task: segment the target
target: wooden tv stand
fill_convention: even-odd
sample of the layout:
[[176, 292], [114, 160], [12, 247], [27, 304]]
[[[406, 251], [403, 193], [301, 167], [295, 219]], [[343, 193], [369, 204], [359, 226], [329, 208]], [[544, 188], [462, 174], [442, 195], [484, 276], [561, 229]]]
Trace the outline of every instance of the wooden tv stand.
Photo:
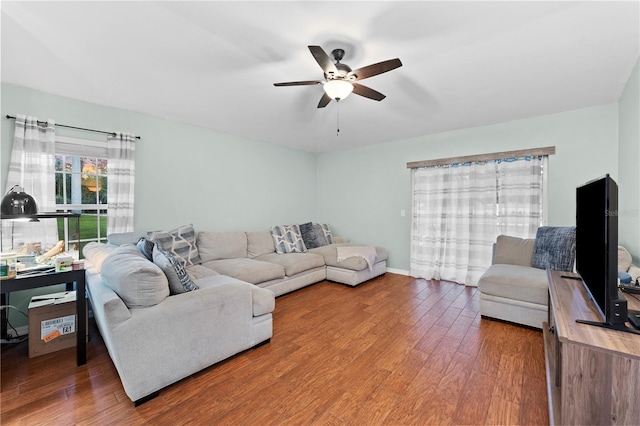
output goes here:
[[[593, 301], [589, 299], [581, 281], [563, 277], [576, 275], [568, 273], [548, 270], [547, 274], [549, 287], [549, 306], [548, 323], [543, 323], [546, 371], [550, 424], [598, 425], [617, 424], [640, 425], [640, 335], [578, 323], [576, 319], [600, 321], [600, 317]], [[640, 301], [626, 295], [630, 309], [640, 310]]]

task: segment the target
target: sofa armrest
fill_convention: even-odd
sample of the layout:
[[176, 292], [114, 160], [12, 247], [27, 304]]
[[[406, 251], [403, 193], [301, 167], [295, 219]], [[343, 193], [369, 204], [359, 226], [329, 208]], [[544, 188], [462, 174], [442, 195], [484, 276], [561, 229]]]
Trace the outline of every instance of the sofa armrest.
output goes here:
[[275, 296], [272, 290], [258, 287], [253, 285], [251, 289], [252, 297], [252, 304], [253, 316], [255, 317], [271, 313], [275, 308]]
[[134, 401], [146, 396], [178, 380], [254, 345], [253, 340], [252, 289], [249, 283], [226, 283], [168, 297], [156, 306], [131, 309], [132, 317], [112, 330], [110, 353], [119, 373], [126, 393]]
[[122, 300], [112, 289], [105, 285], [100, 275], [90, 262], [86, 262], [87, 267], [86, 272], [87, 288], [93, 311], [96, 318], [103, 333], [107, 330], [102, 329], [106, 326], [109, 330], [115, 327], [132, 317], [128, 308]]

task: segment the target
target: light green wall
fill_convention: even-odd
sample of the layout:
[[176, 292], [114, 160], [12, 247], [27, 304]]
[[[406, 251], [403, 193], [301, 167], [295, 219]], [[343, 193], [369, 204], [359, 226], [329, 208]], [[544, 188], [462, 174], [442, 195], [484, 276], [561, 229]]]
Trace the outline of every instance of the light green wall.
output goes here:
[[[410, 231], [411, 217], [410, 171], [406, 167], [407, 162], [538, 147], [556, 146], [556, 154], [550, 157], [548, 181], [549, 193], [549, 225], [575, 225], [575, 187], [587, 181], [609, 172], [615, 179], [618, 173], [618, 104], [600, 106], [504, 123], [454, 131], [354, 149], [321, 154], [318, 158], [318, 216], [342, 234], [355, 241], [385, 246], [389, 252], [389, 267], [407, 271], [409, 266]], [[401, 217], [401, 210], [406, 211], [406, 216]]]
[[[62, 97], [8, 84], [2, 84], [1, 119], [2, 133], [1, 188], [5, 187], [14, 125], [14, 121], [5, 119], [4, 115], [21, 113], [36, 116], [41, 119], [52, 118], [58, 123], [110, 131], [126, 131], [142, 136], [136, 144], [135, 225], [136, 230], [165, 229], [192, 222], [197, 230], [267, 230], [273, 225], [298, 222], [316, 219], [316, 159], [314, 154], [246, 139], [239, 137], [146, 115]], [[106, 136], [85, 132], [73, 132], [59, 127], [56, 133], [105, 140]]]
[[[136, 230], [168, 229], [191, 222], [197, 230], [231, 231], [236, 230], [268, 230], [272, 225], [304, 222], [316, 219], [316, 158], [314, 154], [255, 141], [137, 113], [75, 100], [13, 85], [1, 84], [1, 159], [0, 190], [4, 191], [6, 181], [15, 121], [5, 119], [4, 115], [27, 114], [43, 119], [52, 118], [58, 123], [110, 131], [125, 131], [140, 135], [142, 139], [136, 144], [135, 225]], [[11, 293], [11, 303], [26, 312], [29, 298], [37, 292]], [[106, 140], [105, 136], [86, 132], [76, 132], [58, 128], [57, 133], [72, 136]], [[14, 312], [9, 315], [15, 327], [27, 324], [22, 316]], [[46, 288], [37, 293], [48, 293], [61, 290]]]
[[619, 213], [619, 243], [627, 248], [633, 255], [635, 264], [640, 264], [640, 118], [640, 61], [637, 61], [634, 69], [626, 85], [619, 102]]

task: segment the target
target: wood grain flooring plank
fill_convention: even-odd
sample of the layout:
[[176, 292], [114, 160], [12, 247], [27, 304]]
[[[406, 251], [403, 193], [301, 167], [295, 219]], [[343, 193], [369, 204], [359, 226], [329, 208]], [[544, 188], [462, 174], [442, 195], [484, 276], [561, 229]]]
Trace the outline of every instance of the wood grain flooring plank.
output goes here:
[[443, 396], [447, 400], [456, 403], [466, 388], [469, 376], [473, 368], [474, 358], [471, 356], [458, 352], [456, 352], [452, 357], [448, 366], [436, 388], [439, 395]]
[[465, 389], [461, 395], [452, 418], [453, 424], [485, 424], [489, 409], [496, 379], [493, 377], [480, 373], [470, 373]]
[[520, 424], [520, 405], [501, 398], [495, 395], [491, 398], [491, 402], [487, 416], [486, 424], [491, 425], [503, 425], [508, 426]]
[[544, 425], [549, 423], [549, 418], [548, 407], [546, 404], [546, 395], [543, 389], [546, 390], [546, 380], [532, 377], [528, 375], [524, 375], [522, 402], [520, 406], [520, 424], [537, 425]]
[[368, 399], [362, 403], [358, 410], [354, 414], [349, 424], [360, 425], [381, 425], [386, 423], [386, 419], [391, 411], [397, 404], [400, 397], [394, 392], [389, 391], [383, 387], [379, 387], [376, 391], [372, 393]]
[[449, 282], [432, 281], [388, 273], [354, 288], [325, 281], [277, 298], [273, 315], [274, 331], [271, 342], [220, 362], [163, 389], [158, 397], [136, 408], [125, 394], [116, 371], [94, 323], [90, 320], [91, 339], [88, 345], [88, 363], [84, 366], [76, 367], [74, 348], [29, 360], [27, 343], [3, 348], [0, 366], [0, 420], [2, 424], [35, 425], [39, 424], [126, 425], [168, 424], [265, 425], [297, 424], [342, 425], [519, 424], [548, 424], [542, 333], [534, 330], [479, 318], [477, 289]]
[[503, 354], [501, 358], [496, 379], [496, 385], [493, 393], [493, 397], [520, 405], [524, 379], [524, 359], [521, 357]]

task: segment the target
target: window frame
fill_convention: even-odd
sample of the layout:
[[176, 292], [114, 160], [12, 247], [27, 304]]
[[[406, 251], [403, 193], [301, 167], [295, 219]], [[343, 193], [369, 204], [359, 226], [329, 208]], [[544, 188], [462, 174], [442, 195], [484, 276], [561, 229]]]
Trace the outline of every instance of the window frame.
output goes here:
[[[106, 228], [103, 236], [102, 232], [103, 221], [106, 226], [108, 210], [108, 201], [103, 204], [96, 198], [96, 203], [90, 204], [76, 203], [68, 203], [67, 184], [67, 176], [71, 175], [72, 179], [75, 174], [80, 180], [84, 174], [82, 170], [74, 172], [68, 172], [64, 169], [61, 173], [56, 169], [54, 178], [57, 182], [58, 175], [62, 175], [63, 183], [63, 191], [62, 198], [64, 203], [57, 203], [57, 190], [56, 193], [56, 210], [73, 211], [79, 211], [82, 215], [84, 211], [91, 210], [96, 211], [96, 220], [97, 224], [95, 237], [87, 238], [82, 238], [82, 229], [76, 240], [70, 241], [69, 224], [69, 218], [63, 218], [63, 224], [64, 240], [69, 244], [78, 244], [78, 249], [90, 242], [106, 242], [107, 238]], [[98, 180], [102, 177], [107, 178], [108, 174], [108, 161], [107, 142], [64, 136], [56, 135], [55, 156], [54, 162], [57, 161], [58, 156], [63, 156], [63, 161], [66, 161], [65, 157], [90, 158], [94, 160], [103, 160], [107, 162], [106, 170], [107, 174], [100, 174], [96, 162], [96, 170], [94, 175]]]

